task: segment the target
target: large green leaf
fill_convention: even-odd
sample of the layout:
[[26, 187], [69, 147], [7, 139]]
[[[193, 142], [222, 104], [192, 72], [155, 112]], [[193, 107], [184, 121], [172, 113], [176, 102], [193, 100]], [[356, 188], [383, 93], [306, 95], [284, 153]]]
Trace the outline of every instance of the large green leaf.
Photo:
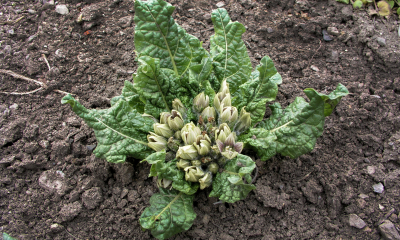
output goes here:
[[278, 92], [278, 85], [282, 83], [281, 75], [277, 71], [272, 60], [267, 56], [265, 56], [257, 67], [257, 70], [252, 73], [248, 81], [240, 86], [238, 93], [233, 100], [233, 104], [239, 109], [246, 106], [246, 111], [251, 114], [252, 125], [254, 125], [262, 120], [266, 110], [266, 103], [275, 100]]
[[303, 98], [299, 97], [284, 110], [277, 102], [270, 106], [272, 113], [270, 118], [262, 122], [255, 128], [250, 129], [246, 143], [252, 146], [262, 160], [267, 160], [278, 153], [284, 156], [295, 158], [301, 155], [309, 152], [314, 148], [317, 138], [322, 135], [325, 117], [324, 110], [328, 101], [331, 107], [333, 101], [337, 104], [336, 100], [347, 94], [347, 90], [343, 85], [339, 85], [335, 92], [336, 99], [331, 95], [329, 99], [324, 95], [318, 93], [314, 90], [308, 89], [306, 93], [310, 100], [308, 104]]
[[[211, 18], [214, 25], [215, 35], [211, 36], [210, 41], [210, 52], [213, 59], [214, 72], [217, 78], [220, 82], [227, 80], [232, 96], [236, 96], [236, 92], [241, 84], [245, 82], [249, 79], [252, 69], [251, 62], [247, 52], [247, 49], [241, 37], [245, 31], [245, 27], [239, 22], [232, 22], [226, 10], [221, 8], [213, 11]], [[215, 90], [219, 90], [213, 86]]]
[[125, 100], [129, 105], [132, 109], [136, 109], [139, 113], [144, 113], [144, 108], [145, 104], [140, 100], [140, 96], [139, 96], [134, 88], [133, 84], [129, 81], [124, 81], [124, 86], [122, 90], [122, 94], [119, 96], [113, 97], [111, 100], [111, 105], [113, 105], [119, 101], [121, 99]]
[[151, 206], [146, 208], [142, 214], [139, 221], [143, 228], [151, 230], [152, 235], [158, 239], [166, 239], [176, 234], [187, 230], [191, 227], [196, 216], [196, 214], [193, 209], [193, 195], [187, 195], [181, 192], [159, 188], [160, 192], [153, 195], [150, 199]]
[[138, 158], [144, 158], [153, 152], [147, 145], [147, 140], [146, 140], [148, 132], [153, 130], [153, 120], [147, 118], [143, 118], [137, 111], [132, 109], [127, 102], [122, 99], [113, 104], [111, 108], [104, 110], [88, 110], [70, 95], [66, 95], [62, 100], [63, 104], [69, 103], [71, 106], [73, 111], [87, 123], [89, 127], [93, 128], [97, 139], [97, 146], [93, 153], [98, 157], [103, 158], [112, 163], [124, 162], [127, 156], [132, 156]]
[[135, 38], [134, 37], [135, 48], [139, 56], [148, 56], [160, 59], [160, 68], [167, 68], [172, 70], [177, 77], [181, 77], [188, 71], [192, 64], [199, 64], [206, 53], [202, 46], [201, 42], [195, 37], [189, 34], [176, 23], [172, 17], [172, 14], [175, 8], [165, 1], [159, 0], [151, 0], [147, 1], [135, 0]]
[[[252, 180], [250, 174], [255, 169], [255, 164], [253, 160], [249, 157], [245, 155], [239, 154], [237, 157], [231, 160], [225, 165], [224, 169], [221, 173], [217, 173], [216, 177], [213, 181], [212, 190], [209, 196], [212, 197], [216, 197], [225, 202], [232, 203], [246, 198], [248, 194], [251, 190], [255, 189], [255, 186], [251, 182]], [[246, 184], [243, 180], [244, 178], [247, 183]]]
[[199, 185], [198, 183], [194, 183], [186, 181], [184, 177], [184, 172], [178, 169], [176, 165], [176, 159], [168, 162], [165, 161], [166, 153], [165, 151], [159, 151], [161, 152], [156, 152], [150, 155], [142, 161], [146, 161], [152, 165], [150, 171], [149, 177], [157, 176], [161, 179], [165, 179], [173, 181], [172, 186], [175, 189], [184, 193], [188, 195], [192, 195], [198, 191]]

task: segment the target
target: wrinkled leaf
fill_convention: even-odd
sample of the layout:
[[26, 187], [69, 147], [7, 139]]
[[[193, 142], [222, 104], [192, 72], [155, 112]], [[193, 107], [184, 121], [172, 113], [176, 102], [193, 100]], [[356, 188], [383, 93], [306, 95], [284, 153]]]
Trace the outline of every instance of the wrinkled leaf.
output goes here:
[[[252, 71], [252, 67], [250, 59], [248, 55], [246, 46], [241, 38], [246, 29], [240, 22], [232, 22], [226, 10], [221, 8], [213, 11], [211, 18], [214, 25], [215, 35], [211, 36], [210, 41], [210, 52], [213, 59], [214, 72], [219, 82], [226, 80], [229, 84], [231, 95], [236, 97], [236, 92], [241, 84], [245, 83], [248, 79]], [[218, 91], [220, 89], [216, 89], [213, 85], [214, 90]]]
[[129, 105], [132, 109], [136, 109], [139, 113], [144, 113], [144, 102], [141, 101], [139, 96], [135, 90], [133, 84], [129, 81], [124, 81], [124, 86], [122, 90], [122, 94], [119, 96], [113, 97], [110, 102], [112, 106], [113, 105], [119, 101], [121, 99], [125, 100]]
[[147, 147], [147, 136], [148, 132], [153, 130], [152, 126], [154, 122], [150, 119], [144, 118], [135, 110], [130, 107], [127, 102], [121, 99], [110, 108], [105, 110], [88, 110], [70, 95], [66, 95], [62, 100], [63, 104], [69, 103], [71, 106], [73, 111], [87, 123], [89, 127], [93, 128], [97, 139], [97, 146], [93, 153], [100, 158], [105, 158], [107, 161], [115, 163], [124, 162], [127, 156], [132, 156], [136, 158], [144, 158], [153, 151]]
[[[250, 129], [246, 143], [252, 146], [262, 160], [267, 160], [278, 153], [284, 156], [295, 158], [301, 155], [309, 152], [314, 148], [317, 138], [322, 135], [325, 117], [328, 112], [331, 113], [333, 108], [341, 97], [347, 94], [347, 90], [343, 85], [339, 85], [330, 97], [316, 92], [315, 90], [307, 89], [305, 94], [311, 99], [308, 104], [303, 98], [299, 97], [284, 110], [277, 102], [270, 106], [272, 113], [270, 118], [260, 123], [256, 128]], [[326, 107], [327, 103], [330, 107]]]
[[277, 71], [272, 60], [267, 56], [265, 56], [257, 67], [257, 70], [252, 73], [250, 79], [245, 83], [240, 86], [237, 96], [233, 100], [233, 104], [239, 109], [246, 106], [246, 111], [251, 114], [252, 125], [254, 125], [263, 119], [266, 109], [266, 102], [274, 101], [278, 92], [278, 85], [282, 83], [281, 75]]
[[363, 4], [364, 3], [360, 0], [356, 0], [353, 4], [353, 8], [355, 9], [362, 8]]
[[378, 6], [379, 10], [378, 12], [380, 16], [386, 16], [390, 15], [390, 8], [389, 4], [385, 1], [381, 1], [377, 3], [377, 8]]
[[193, 209], [193, 201], [194, 195], [190, 196], [178, 191], [159, 188], [160, 192], [153, 195], [150, 199], [151, 206], [146, 208], [142, 214], [139, 221], [143, 228], [151, 230], [152, 235], [158, 239], [166, 239], [171, 237], [176, 234], [187, 230], [191, 227], [196, 216], [196, 214]]
[[167, 68], [172, 70], [178, 78], [185, 74], [193, 64], [199, 64], [207, 52], [202, 48], [201, 43], [197, 38], [187, 33], [182, 27], [175, 23], [172, 14], [175, 8], [165, 1], [159, 0], [142, 1], [138, 0], [135, 3], [135, 15], [134, 20], [136, 25], [134, 42], [136, 51], [138, 52], [138, 56], [148, 56], [160, 59], [160, 68]]
[[238, 156], [230, 161], [226, 164], [222, 173], [217, 173], [216, 177], [213, 181], [212, 188], [213, 188], [209, 196], [218, 198], [222, 201], [230, 203], [245, 199], [251, 190], [255, 189], [255, 186], [251, 182], [252, 180], [250, 174], [255, 169], [255, 164], [253, 160], [249, 157], [245, 155], [238, 154]]
[[150, 171], [149, 177], [156, 176], [161, 179], [165, 179], [173, 181], [172, 186], [175, 189], [184, 193], [188, 195], [192, 195], [199, 189], [199, 184], [185, 181], [184, 172], [180, 170], [176, 167], [176, 159], [165, 163], [166, 151], [159, 151], [161, 152], [156, 152], [152, 154], [142, 161], [146, 161], [150, 164], [152, 164]]

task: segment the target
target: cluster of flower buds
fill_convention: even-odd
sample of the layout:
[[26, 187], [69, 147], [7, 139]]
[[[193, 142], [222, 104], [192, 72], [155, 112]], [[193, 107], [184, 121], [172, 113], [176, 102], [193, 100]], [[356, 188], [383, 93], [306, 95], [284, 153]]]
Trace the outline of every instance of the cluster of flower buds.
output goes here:
[[164, 112], [160, 114], [160, 122], [153, 125], [154, 131], [148, 135], [148, 146], [156, 151], [166, 150], [174, 153], [177, 160], [177, 168], [185, 172], [185, 181], [198, 182], [201, 190], [211, 185], [213, 177], [224, 165], [227, 161], [236, 157], [243, 150], [243, 142], [236, 142], [237, 135], [249, 128], [251, 124], [250, 114], [243, 108], [239, 115], [237, 108], [231, 105], [231, 97], [228, 84], [224, 81], [219, 92], [215, 96], [213, 102], [215, 106], [210, 106], [210, 97], [204, 94], [204, 92], [199, 94], [194, 98], [192, 110], [196, 113], [199, 119], [197, 125], [191, 122], [185, 124], [186, 110], [187, 110], [179, 99], [175, 99], [172, 104], [173, 108], [172, 112]]

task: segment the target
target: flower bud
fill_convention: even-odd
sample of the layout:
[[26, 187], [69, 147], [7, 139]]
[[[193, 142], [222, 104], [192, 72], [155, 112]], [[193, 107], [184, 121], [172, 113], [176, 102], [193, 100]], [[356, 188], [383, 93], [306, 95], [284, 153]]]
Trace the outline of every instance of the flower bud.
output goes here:
[[156, 123], [152, 125], [156, 134], [162, 136], [166, 138], [170, 138], [174, 134], [172, 130], [171, 130], [167, 124], [164, 124]]
[[229, 85], [226, 81], [225, 79], [221, 84], [221, 86], [219, 92], [220, 93], [222, 93], [225, 97], [225, 95], [230, 93], [229, 89]]
[[164, 179], [160, 178], [162, 179], [158, 178], [157, 181], [157, 185], [158, 187], [167, 188], [171, 185], [172, 181], [173, 180]]
[[191, 166], [190, 163], [190, 161], [182, 159], [180, 159], [176, 164], [178, 169], [181, 169], [182, 170], [186, 168]]
[[210, 141], [204, 140], [200, 140], [199, 143], [196, 143], [196, 142], [193, 144], [196, 148], [198, 152], [198, 154], [203, 156], [208, 154], [210, 152], [211, 144], [210, 146]]
[[219, 169], [219, 165], [216, 163], [211, 163], [208, 167], [208, 171], [213, 172], [211, 173], [215, 174], [217, 173]]
[[239, 119], [235, 125], [234, 130], [235, 131], [239, 134], [245, 131], [249, 128], [250, 128], [251, 124], [251, 117], [250, 113], [246, 112], [244, 107], [243, 107], [240, 113]]
[[208, 173], [206, 173], [203, 177], [198, 180], [200, 184], [200, 189], [202, 190], [207, 187], [209, 187], [212, 183], [212, 175], [209, 171]]
[[208, 122], [208, 119], [213, 118], [211, 119], [215, 119], [216, 114], [215, 112], [215, 108], [213, 107], [207, 107], [202, 111], [201, 116], [203, 119], [204, 120]]
[[232, 159], [236, 157], [238, 154], [239, 153], [235, 151], [229, 146], [227, 146], [223, 152], [221, 152], [222, 155], [228, 159]]
[[200, 113], [207, 107], [209, 106], [209, 97], [202, 92], [195, 97], [193, 101], [193, 107], [195, 112]]
[[162, 112], [160, 115], [160, 123], [163, 124], [167, 124], [167, 118], [172, 115], [170, 114], [172, 113], [166, 112]]
[[215, 137], [216, 141], [217, 139], [223, 142], [225, 142], [226, 138], [228, 137], [231, 132], [230, 128], [229, 127], [226, 123], [224, 123], [219, 126], [219, 127], [220, 128], [215, 131]]
[[148, 145], [149, 147], [158, 152], [158, 151], [162, 151], [162, 150], [166, 149], [167, 145], [167, 140], [163, 137], [151, 132], [150, 131], [150, 135], [147, 135]]
[[226, 139], [224, 143], [225, 146], [229, 146], [234, 147], [234, 146], [236, 139], [236, 134], [235, 132], [231, 132]]
[[199, 167], [201, 166], [202, 162], [199, 160], [192, 160], [191, 162], [192, 166]]
[[204, 176], [204, 172], [198, 167], [191, 166], [184, 169], [185, 173], [185, 180], [187, 181], [194, 182], [198, 182], [199, 179], [203, 176]]
[[201, 130], [193, 124], [193, 122], [186, 124], [181, 130], [181, 135], [183, 142], [184, 140], [185, 145], [191, 145], [195, 142], [196, 142], [198, 134], [199, 135], [201, 135]]
[[198, 154], [197, 149], [192, 145], [189, 145], [180, 147], [179, 148], [176, 154], [176, 157], [183, 159], [189, 160], [193, 160], [197, 158]]
[[176, 100], [175, 98], [172, 102], [172, 105], [173, 109], [181, 113], [181, 114], [185, 114], [186, 113], [186, 109], [180, 100], [176, 98]]
[[182, 116], [178, 111], [174, 110], [172, 110], [170, 116], [168, 116], [167, 121], [168, 126], [173, 130], [176, 131], [180, 130], [184, 125], [184, 122]]
[[220, 113], [221, 113], [223, 108], [231, 106], [231, 98], [229, 93], [222, 95], [222, 93], [217, 93], [214, 99], [214, 106], [216, 110]]
[[243, 142], [238, 142], [234, 144], [234, 150], [239, 153], [241, 153], [243, 149], [244, 145]]
[[238, 112], [236, 108], [237, 107], [224, 107], [221, 114], [220, 119], [222, 123], [228, 123], [228, 125], [231, 125], [236, 122], [236, 121], [238, 117]]

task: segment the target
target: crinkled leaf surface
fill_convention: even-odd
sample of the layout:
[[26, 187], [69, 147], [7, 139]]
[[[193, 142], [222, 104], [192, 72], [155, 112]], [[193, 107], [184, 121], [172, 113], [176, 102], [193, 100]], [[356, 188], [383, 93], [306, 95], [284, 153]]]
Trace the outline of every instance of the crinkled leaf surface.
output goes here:
[[149, 176], [150, 177], [156, 176], [162, 179], [165, 179], [173, 181], [172, 186], [175, 189], [184, 193], [188, 195], [193, 195], [197, 191], [199, 187], [198, 183], [187, 182], [184, 178], [184, 172], [180, 170], [176, 167], [176, 159], [165, 163], [166, 151], [159, 151], [161, 152], [156, 152], [150, 155], [142, 161], [146, 161], [151, 164], [152, 164]]
[[[246, 198], [248, 194], [251, 190], [255, 189], [255, 186], [251, 182], [251, 178], [250, 173], [255, 169], [255, 164], [253, 160], [249, 157], [245, 155], [238, 154], [238, 156], [230, 161], [226, 164], [222, 173], [217, 173], [216, 177], [213, 181], [212, 188], [213, 188], [209, 196], [212, 197], [216, 197], [225, 202], [232, 203]], [[242, 180], [245, 179], [247, 183]]]
[[[211, 18], [214, 25], [215, 35], [211, 36], [210, 41], [210, 52], [213, 59], [214, 72], [219, 82], [226, 80], [229, 84], [231, 95], [236, 97], [236, 91], [240, 88], [238, 87], [249, 79], [252, 69], [251, 62], [247, 52], [247, 49], [241, 37], [245, 31], [245, 27], [239, 22], [232, 22], [226, 10], [222, 8], [220, 8], [213, 11]], [[213, 87], [216, 91], [220, 90]]]
[[196, 214], [193, 209], [193, 195], [187, 195], [181, 192], [159, 188], [160, 192], [153, 195], [150, 199], [151, 206], [146, 208], [142, 214], [139, 221], [143, 228], [151, 230], [152, 235], [158, 239], [166, 239], [176, 234], [189, 229], [192, 225], [195, 218], [196, 218]]
[[[309, 152], [314, 148], [317, 138], [322, 135], [325, 117], [324, 111], [327, 99], [325, 95], [322, 95], [313, 90], [308, 89], [306, 93], [310, 100], [308, 104], [303, 98], [299, 97], [284, 110], [277, 102], [270, 106], [272, 113], [270, 118], [262, 122], [255, 128], [250, 129], [246, 143], [252, 146], [262, 160], [267, 160], [278, 153], [284, 156], [295, 158], [301, 155]], [[338, 99], [344, 96], [347, 90], [346, 87], [338, 86], [335, 95]], [[336, 99], [331, 95], [330, 101], [336, 102]], [[338, 93], [342, 90], [343, 94]]]
[[257, 70], [252, 73], [248, 81], [241, 85], [239, 88], [238, 94], [236, 96], [233, 100], [233, 104], [239, 109], [246, 106], [245, 110], [251, 114], [252, 125], [254, 125], [262, 120], [266, 110], [266, 103], [275, 100], [278, 92], [278, 85], [282, 83], [282, 77], [277, 71], [272, 60], [267, 56], [265, 56], [257, 67]]
[[122, 99], [126, 101], [132, 109], [136, 109], [139, 113], [144, 113], [144, 109], [145, 103], [140, 100], [140, 96], [139, 96], [134, 88], [133, 84], [129, 81], [124, 81], [124, 86], [122, 90], [122, 94], [119, 96], [113, 97], [111, 100], [111, 105], [115, 105], [113, 104], [119, 101], [118, 100]]
[[199, 64], [207, 52], [202, 48], [201, 43], [197, 38], [189, 34], [172, 19], [172, 14], [175, 8], [165, 1], [159, 0], [153, 0], [145, 1], [135, 0], [135, 15], [134, 20], [136, 25], [134, 42], [136, 51], [138, 52], [138, 56], [148, 56], [160, 59], [160, 68], [167, 68], [172, 70], [179, 79], [182, 76], [188, 71], [192, 64]]
[[152, 126], [154, 122], [148, 118], [143, 118], [137, 111], [132, 109], [127, 102], [122, 99], [113, 104], [111, 108], [104, 110], [88, 110], [70, 95], [66, 95], [62, 100], [63, 104], [69, 103], [71, 106], [73, 111], [87, 123], [89, 127], [93, 128], [97, 139], [97, 146], [93, 153], [98, 157], [107, 159], [107, 161], [115, 163], [124, 162], [127, 156], [132, 156], [138, 158], [144, 158], [153, 152], [147, 145], [147, 139], [146, 139], [148, 132], [153, 130]]

